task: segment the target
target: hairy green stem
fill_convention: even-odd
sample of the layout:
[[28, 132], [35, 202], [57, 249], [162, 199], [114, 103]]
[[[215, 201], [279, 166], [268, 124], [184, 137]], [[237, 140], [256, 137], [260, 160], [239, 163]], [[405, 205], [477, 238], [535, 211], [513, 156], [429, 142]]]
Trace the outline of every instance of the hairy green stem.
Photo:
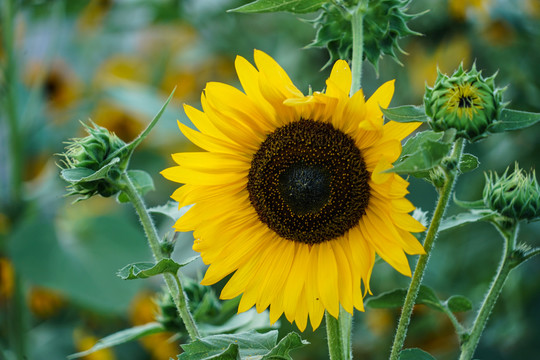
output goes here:
[[[158, 234], [153, 222], [140, 195], [139, 195], [127, 173], [122, 174], [123, 190], [127, 195], [132, 203], [140, 219], [146, 235], [155, 260], [159, 261], [165, 258], [161, 249]], [[167, 273], [163, 274], [165, 282], [176, 306], [179, 314], [183, 321], [191, 339], [194, 340], [200, 336], [200, 335], [194, 320], [189, 310], [188, 303], [180, 280], [176, 274]]]
[[[457, 171], [455, 168], [445, 170], [446, 178], [444, 184], [440, 190], [439, 197], [424, 243], [424, 247], [426, 254], [420, 256], [415, 268], [402, 310], [392, 346], [390, 357], [391, 360], [398, 360], [401, 351], [404, 343], [413, 309], [427, 264], [444, 214], [457, 177]], [[450, 157], [454, 164], [459, 164], [464, 146], [464, 139], [460, 138], [456, 143]]]
[[496, 274], [492, 283], [486, 295], [474, 322], [467, 340], [462, 344], [461, 351], [460, 360], [468, 360], [472, 359], [482, 334], [490, 315], [501, 292], [504, 284], [511, 270], [525, 260], [523, 259], [516, 259], [512, 256], [520, 224], [516, 223], [513, 227], [510, 232], [502, 230], [498, 227], [504, 239], [503, 255]]
[[340, 307], [340, 310], [338, 319], [335, 318], [327, 312], [325, 313], [327, 336], [330, 358], [332, 360], [348, 360], [352, 359], [351, 338], [352, 317], [353, 316]]
[[11, 165], [10, 178], [10, 190], [7, 194], [11, 199], [14, 215], [15, 218], [21, 204], [22, 194], [22, 146], [17, 109], [17, 70], [14, 45], [15, 34], [14, 19], [15, 15], [14, 4], [14, 0], [4, 0], [2, 10], [2, 25], [3, 40], [6, 57], [4, 72], [5, 89], [2, 89], [5, 93], [3, 108], [5, 108], [9, 133], [8, 139], [10, 146]]
[[366, 0], [361, 0], [352, 14], [352, 20], [351, 18], [353, 39], [352, 68], [352, 73], [351, 96], [359, 90], [361, 89], [362, 70], [363, 58], [363, 20], [368, 1]]

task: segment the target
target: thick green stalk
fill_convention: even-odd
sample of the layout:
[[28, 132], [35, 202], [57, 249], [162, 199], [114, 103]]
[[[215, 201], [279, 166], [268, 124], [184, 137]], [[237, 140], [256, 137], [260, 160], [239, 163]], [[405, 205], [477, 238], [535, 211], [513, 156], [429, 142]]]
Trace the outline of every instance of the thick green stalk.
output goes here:
[[496, 274], [491, 286], [486, 295], [471, 329], [469, 336], [462, 345], [462, 350], [459, 360], [470, 360], [473, 356], [489, 317], [502, 290], [504, 284], [511, 270], [525, 260], [523, 259], [516, 259], [512, 256], [520, 224], [516, 223], [511, 232], [499, 231], [505, 240], [504, 243], [503, 255]]
[[22, 196], [22, 147], [17, 109], [17, 71], [14, 44], [15, 32], [14, 21], [14, 0], [4, 0], [2, 10], [2, 23], [3, 43], [6, 55], [6, 61], [4, 69], [5, 95], [3, 107], [6, 109], [6, 114], [9, 133], [10, 154], [11, 158], [10, 185], [10, 191], [6, 194], [11, 197], [14, 215], [18, 212]]
[[[439, 197], [424, 243], [424, 247], [426, 254], [420, 256], [415, 268], [402, 310], [392, 347], [390, 357], [391, 360], [398, 360], [401, 351], [404, 343], [413, 309], [427, 264], [436, 238], [441, 221], [446, 209], [457, 175], [457, 168], [445, 170], [446, 178], [443, 186], [440, 190]], [[459, 164], [464, 145], [464, 139], [460, 138], [456, 143], [450, 157], [454, 164]]]
[[360, 0], [360, 1], [356, 8], [352, 14], [351, 22], [352, 24], [353, 46], [352, 61], [352, 73], [351, 96], [359, 90], [361, 89], [362, 70], [363, 58], [363, 22], [365, 11], [367, 8], [368, 0]]
[[[122, 174], [123, 190], [127, 195], [132, 203], [140, 219], [146, 235], [155, 260], [159, 261], [165, 258], [161, 249], [158, 235], [156, 229], [152, 220], [141, 197], [135, 188], [127, 173]], [[194, 340], [200, 336], [194, 320], [189, 310], [188, 303], [179, 278], [174, 274], [166, 273], [163, 274], [166, 284], [176, 306], [179, 314], [183, 321], [191, 339]]]
[[328, 313], [325, 314], [327, 335], [328, 345], [330, 357], [331, 360], [348, 360], [352, 359], [351, 338], [352, 316], [341, 307], [338, 320]]

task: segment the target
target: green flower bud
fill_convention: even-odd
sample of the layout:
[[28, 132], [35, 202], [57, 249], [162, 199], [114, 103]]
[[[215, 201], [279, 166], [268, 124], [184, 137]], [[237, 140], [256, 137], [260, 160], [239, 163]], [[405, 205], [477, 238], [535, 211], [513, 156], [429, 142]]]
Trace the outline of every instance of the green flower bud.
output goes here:
[[177, 309], [171, 296], [168, 291], [164, 291], [157, 300], [157, 304], [159, 308], [159, 314], [157, 314], [156, 319], [158, 321], [163, 325], [166, 330], [180, 333], [185, 332], [185, 327], [180, 317], [179, 317]]
[[[379, 0], [369, 2], [368, 7], [363, 10], [363, 57], [373, 64], [376, 70], [378, 69], [378, 62], [382, 55], [388, 55], [397, 61], [396, 49], [402, 53], [406, 53], [398, 46], [398, 39], [408, 35], [421, 35], [408, 27], [407, 22], [418, 16], [404, 13], [411, 0]], [[327, 47], [331, 58], [325, 66], [329, 66], [339, 59], [352, 59], [352, 44], [353, 40], [351, 22], [351, 13], [356, 10], [358, 1], [342, 1], [338, 6], [336, 2], [324, 4], [320, 15], [312, 21], [317, 29], [316, 39], [307, 47]]]
[[486, 183], [483, 193], [484, 203], [491, 209], [509, 218], [517, 220], [532, 220], [540, 217], [540, 188], [538, 184], [534, 170], [528, 174], [517, 166], [516, 162], [514, 171], [508, 175], [509, 167], [500, 178], [495, 172], [485, 173]]
[[496, 74], [491, 77], [484, 79], [474, 65], [469, 72], [464, 71], [461, 64], [451, 77], [439, 72], [433, 88], [426, 87], [424, 98], [425, 111], [428, 116], [428, 122], [434, 131], [444, 131], [452, 128], [457, 130], [456, 136], [465, 138], [472, 142], [476, 141], [487, 136], [486, 131], [489, 125], [497, 120], [504, 105], [502, 101], [502, 89], [496, 88], [494, 81]]
[[[93, 127], [82, 124], [89, 135], [83, 138], [76, 138], [69, 142], [63, 157], [62, 166], [62, 176], [65, 180], [70, 182], [69, 188], [70, 192], [68, 195], [78, 194], [82, 195], [82, 199], [86, 199], [96, 194], [106, 197], [111, 196], [119, 192], [116, 182], [120, 177], [123, 170], [118, 160], [112, 167], [113, 154], [120, 159], [120, 150], [126, 146], [125, 142], [109, 131], [105, 128], [92, 123]], [[95, 175], [101, 170], [105, 173], [98, 176]], [[76, 176], [68, 175], [70, 171]], [[91, 178], [87, 180], [84, 178]]]

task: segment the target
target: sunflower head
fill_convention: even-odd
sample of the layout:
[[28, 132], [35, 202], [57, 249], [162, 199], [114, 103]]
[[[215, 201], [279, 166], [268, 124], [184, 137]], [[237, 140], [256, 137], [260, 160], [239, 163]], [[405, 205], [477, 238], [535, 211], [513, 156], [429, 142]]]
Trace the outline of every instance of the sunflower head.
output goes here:
[[424, 249], [411, 233], [423, 231], [424, 227], [408, 213], [416, 209], [406, 198], [408, 183], [398, 175], [386, 171], [401, 153], [401, 140], [417, 128], [419, 123], [384, 122], [381, 110], [389, 105], [394, 89], [394, 81], [385, 82], [366, 102], [362, 90], [349, 97], [352, 77], [348, 63], [340, 59], [334, 65], [324, 91], [304, 95], [292, 82], [284, 70], [267, 54], [255, 50], [255, 67], [242, 57], [237, 57], [235, 65], [244, 92], [222, 83], [209, 83], [201, 97], [203, 111], [185, 105], [185, 112], [198, 130], [179, 124], [184, 135], [206, 152], [172, 154], [177, 165], [161, 172], [167, 179], [184, 184], [171, 196], [182, 206], [194, 204], [175, 224], [176, 231], [194, 231], [194, 248], [209, 267], [201, 284], [211, 285], [234, 272], [219, 296], [223, 299], [233, 299], [240, 295], [239, 312], [245, 311], [254, 306], [260, 313], [270, 306], [270, 320], [273, 324], [283, 314], [303, 331], [309, 318], [313, 328], [317, 328], [325, 311], [338, 318], [340, 306], [351, 314], [355, 308], [363, 311], [363, 296], [370, 291], [369, 282], [376, 253], [404, 275], [411, 275], [406, 254], [423, 254]]
[[489, 125], [497, 120], [504, 105], [502, 101], [502, 89], [495, 87], [495, 75], [488, 78], [483, 78], [474, 65], [470, 71], [466, 73], [461, 64], [451, 77], [438, 71], [438, 75], [433, 88], [426, 87], [424, 98], [425, 111], [428, 116], [428, 122], [434, 131], [444, 131], [448, 129], [457, 129], [457, 136], [465, 138], [473, 142], [485, 137]]
[[[117, 154], [126, 147], [126, 143], [105, 128], [92, 123], [93, 127], [83, 124], [89, 136], [82, 138], [76, 138], [71, 140], [66, 148], [66, 152], [62, 154], [63, 158], [62, 165], [63, 170], [62, 175], [64, 179], [70, 183], [69, 189], [71, 190], [69, 195], [75, 194], [82, 195], [85, 199], [97, 194], [106, 197], [112, 196], [119, 191], [116, 181], [120, 176], [123, 165], [111, 166], [111, 155]], [[89, 177], [88, 181], [77, 179], [77, 181], [72, 181], [66, 174], [65, 170], [73, 171], [75, 169], [85, 176]], [[107, 166], [106, 174], [98, 179], [91, 178], [99, 171], [102, 171]]]
[[483, 193], [484, 203], [491, 209], [509, 218], [517, 220], [533, 220], [540, 217], [540, 188], [538, 184], [534, 170], [527, 174], [524, 170], [519, 168], [516, 162], [514, 171], [510, 175], [508, 167], [500, 178], [494, 171], [485, 175], [486, 181]]

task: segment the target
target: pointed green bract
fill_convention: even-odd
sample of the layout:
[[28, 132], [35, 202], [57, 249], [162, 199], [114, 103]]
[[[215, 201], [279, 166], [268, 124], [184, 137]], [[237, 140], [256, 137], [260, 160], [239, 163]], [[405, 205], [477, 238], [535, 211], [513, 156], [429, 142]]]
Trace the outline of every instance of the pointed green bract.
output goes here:
[[165, 273], [171, 273], [176, 274], [179, 269], [197, 259], [200, 256], [195, 256], [180, 264], [169, 258], [162, 259], [158, 263], [142, 262], [131, 264], [128, 265], [118, 271], [117, 275], [124, 280], [141, 279]]
[[[405, 13], [411, 0], [380, 0], [368, 2], [368, 6], [358, 10], [363, 12], [363, 59], [367, 59], [378, 71], [378, 61], [384, 55], [388, 55], [399, 63], [396, 52], [405, 53], [399, 46], [398, 42], [400, 38], [410, 35], [421, 35], [408, 27], [407, 23], [421, 14], [417, 15], [411, 15]], [[316, 39], [307, 47], [326, 47], [331, 57], [325, 67], [330, 65], [339, 59], [352, 59], [352, 43], [353, 39], [351, 21], [351, 15], [359, 5], [355, 3], [351, 5], [343, 2], [338, 6], [333, 1], [323, 5], [323, 10], [319, 17], [312, 21], [317, 29]]]

